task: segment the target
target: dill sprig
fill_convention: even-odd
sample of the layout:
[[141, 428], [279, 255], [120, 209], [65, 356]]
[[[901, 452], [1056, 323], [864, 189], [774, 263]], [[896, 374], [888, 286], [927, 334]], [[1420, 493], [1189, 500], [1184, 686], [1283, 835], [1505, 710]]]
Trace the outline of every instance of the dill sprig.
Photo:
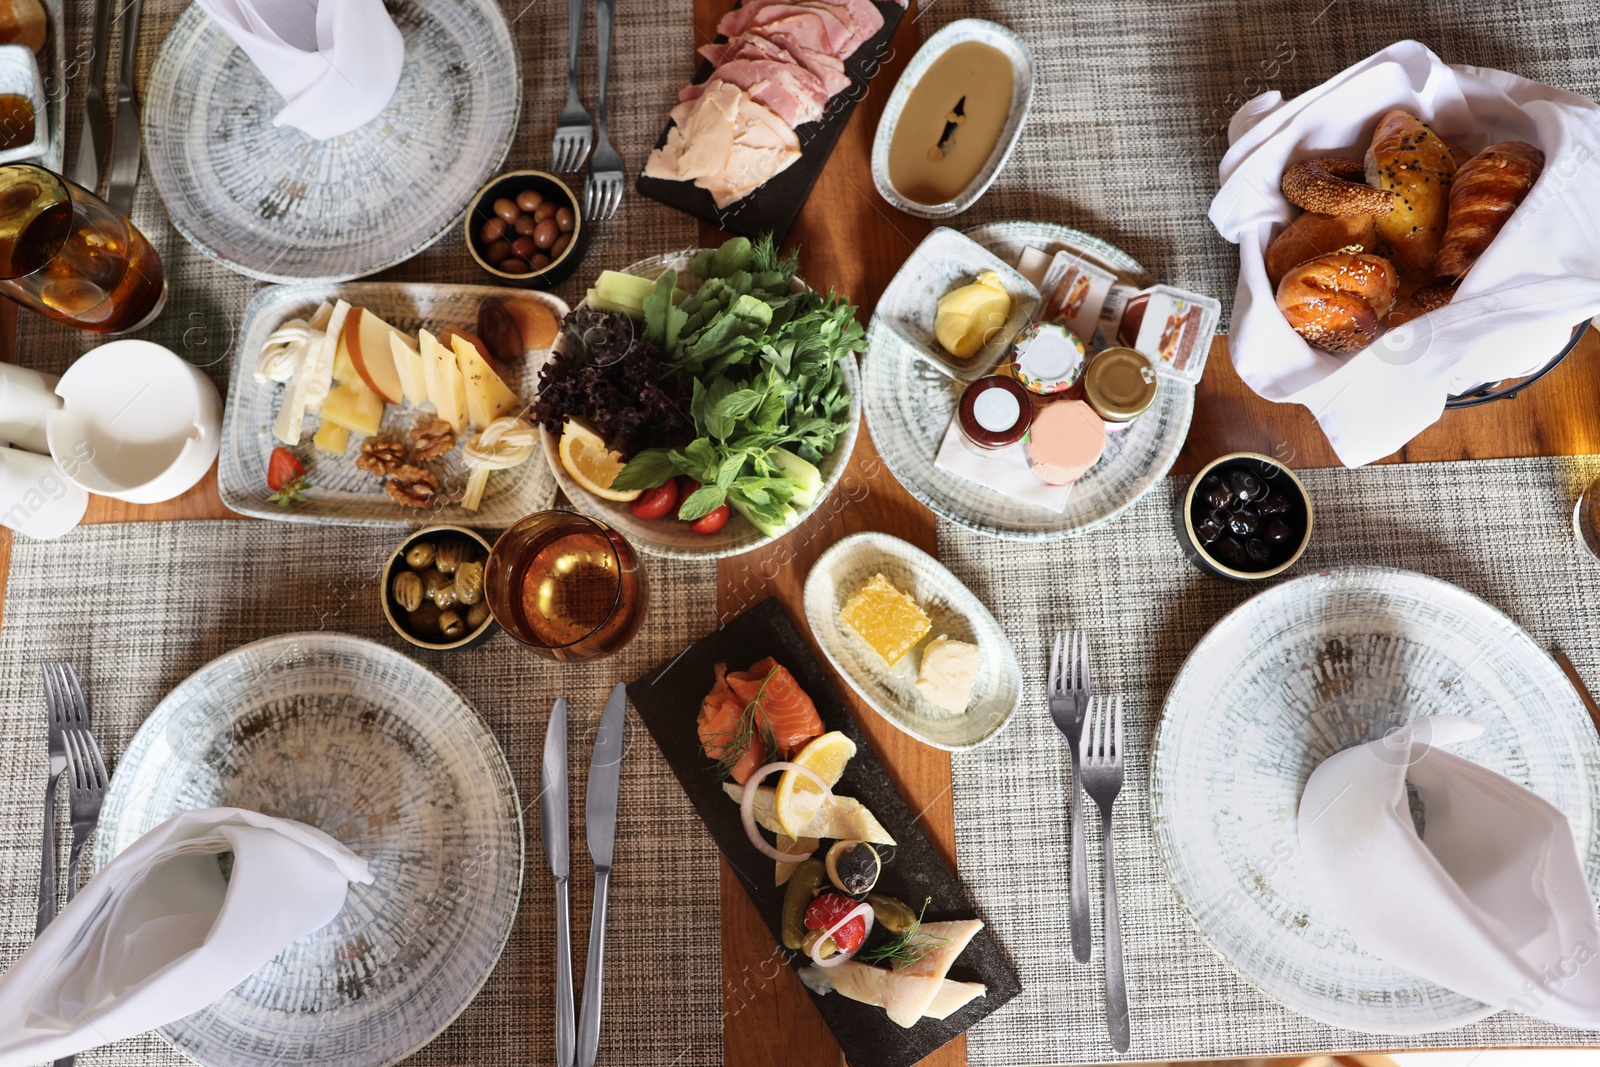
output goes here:
[[[732, 770], [750, 749], [758, 736], [769, 754], [776, 752], [776, 738], [765, 716], [758, 716], [757, 711], [771, 679], [777, 672], [775, 667], [762, 681], [754, 698], [745, 705], [733, 730], [714, 736], [712, 746], [723, 754], [717, 760], [715, 773], [718, 780], [726, 780], [731, 777]], [[702, 752], [709, 746], [702, 744]]]
[[925, 933], [921, 929], [926, 909], [932, 897], [925, 899], [916, 919], [904, 931], [885, 943], [859, 952], [855, 958], [864, 962], [872, 963], [889, 962], [893, 965], [907, 965], [917, 962], [942, 945], [947, 944], [950, 939]]

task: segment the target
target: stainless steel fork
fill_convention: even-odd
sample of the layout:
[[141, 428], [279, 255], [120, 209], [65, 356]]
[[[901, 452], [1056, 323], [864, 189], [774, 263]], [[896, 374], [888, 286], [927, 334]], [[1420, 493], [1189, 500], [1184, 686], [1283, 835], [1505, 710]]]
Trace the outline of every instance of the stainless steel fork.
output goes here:
[[48, 770], [45, 792], [38, 907], [35, 936], [43, 932], [56, 915], [57, 880], [56, 817], [58, 782], [67, 767], [66, 733], [72, 708], [63, 673], [65, 664], [46, 662], [40, 664], [48, 718]]
[[66, 732], [67, 772], [69, 787], [70, 817], [73, 835], [69, 863], [67, 900], [74, 898], [78, 886], [78, 872], [85, 842], [97, 826], [109, 778], [103, 756], [90, 728], [90, 714], [86, 698], [74, 670], [68, 665], [61, 665], [66, 689], [72, 708], [72, 725]]
[[1115, 852], [1112, 831], [1113, 806], [1124, 782], [1123, 705], [1119, 694], [1116, 698], [1097, 697], [1090, 700], [1082, 742], [1081, 759], [1084, 789], [1101, 811], [1104, 860], [1105, 973], [1107, 994], [1107, 1026], [1112, 1045], [1119, 1052], [1126, 1052], [1130, 1045], [1130, 1023], [1125, 979], [1115, 876]]
[[623, 197], [624, 179], [622, 159], [611, 145], [607, 136], [609, 70], [614, 14], [614, 0], [597, 0], [597, 42], [599, 91], [597, 115], [598, 139], [589, 163], [589, 171], [586, 179], [584, 212], [586, 219], [605, 220], [614, 216]]
[[559, 116], [552, 146], [552, 170], [558, 173], [575, 172], [581, 168], [592, 144], [592, 120], [582, 105], [578, 90], [579, 57], [586, 4], [586, 0], [568, 0], [568, 91], [566, 103]]
[[1066, 740], [1071, 754], [1072, 773], [1070, 807], [1069, 931], [1074, 958], [1081, 963], [1091, 959], [1091, 933], [1085, 840], [1082, 819], [1083, 811], [1080, 764], [1081, 732], [1091, 693], [1087, 633], [1056, 633], [1051, 651], [1048, 696], [1049, 709], [1053, 721]]

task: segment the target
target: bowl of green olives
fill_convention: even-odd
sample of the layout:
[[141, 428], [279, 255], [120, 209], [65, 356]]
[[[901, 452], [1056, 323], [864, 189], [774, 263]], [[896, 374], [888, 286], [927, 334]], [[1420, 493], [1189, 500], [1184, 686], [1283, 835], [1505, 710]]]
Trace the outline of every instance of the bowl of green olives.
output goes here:
[[395, 551], [384, 568], [382, 598], [385, 617], [398, 635], [419, 648], [437, 650], [458, 648], [477, 642], [489, 633], [495, 624], [483, 594], [484, 568], [491, 546], [480, 534], [463, 527], [436, 524], [413, 532]]

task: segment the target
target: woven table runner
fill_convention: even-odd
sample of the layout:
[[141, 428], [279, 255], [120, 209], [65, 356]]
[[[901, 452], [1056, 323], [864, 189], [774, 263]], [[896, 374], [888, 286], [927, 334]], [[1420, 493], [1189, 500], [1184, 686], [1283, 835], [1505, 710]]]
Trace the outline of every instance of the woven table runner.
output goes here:
[[[1079, 538], [1019, 548], [940, 522], [939, 557], [989, 606], [1015, 646], [1025, 679], [1023, 701], [999, 739], [953, 761], [959, 870], [1021, 969], [1023, 994], [968, 1035], [972, 1065], [1097, 1064], [1116, 1060], [1105, 1037], [1099, 874], [1092, 873], [1097, 948], [1091, 965], [1072, 961], [1066, 930], [1069, 756], [1043, 705], [1048, 642], [1057, 628], [1087, 629], [1095, 636], [1095, 688], [1126, 695], [1126, 786], [1116, 804], [1116, 858], [1133, 1036], [1131, 1059], [1160, 1060], [1364, 1049], [1600, 1044], [1600, 1034], [1566, 1030], [1505, 1012], [1472, 1026], [1415, 1037], [1369, 1035], [1332, 1028], [1282, 1008], [1236, 976], [1204, 942], [1172, 891], [1152, 834], [1148, 790], [1150, 746], [1165, 695], [1185, 657], [1214, 623], [1259, 590], [1204, 575], [1181, 555], [1172, 527], [1172, 507], [1185, 482], [1169, 478], [1112, 525]], [[1581, 487], [1600, 473], [1600, 457], [1388, 466], [1303, 472], [1316, 512], [1315, 539], [1290, 577], [1333, 565], [1376, 564], [1413, 570], [1455, 583], [1505, 612], [1546, 648], [1567, 652], [1593, 692], [1600, 692], [1600, 567], [1576, 546], [1572, 509]], [[1098, 818], [1086, 818], [1090, 857], [1100, 854]]]
[[[589, 666], [543, 660], [502, 633], [467, 651], [421, 652], [402, 642], [383, 620], [374, 579], [395, 545], [395, 533], [232, 521], [86, 526], [57, 542], [17, 541], [12, 551], [0, 653], [0, 973], [31, 943], [36, 904], [45, 756], [40, 660], [65, 659], [75, 664], [88, 694], [96, 733], [113, 770], [142, 721], [169, 690], [204, 663], [252, 640], [293, 631], [324, 630], [360, 635], [401, 650], [455, 684], [488, 722], [507, 756], [523, 807], [525, 852], [522, 899], [511, 939], [491, 978], [468, 1009], [411, 1063], [445, 1065], [543, 1063], [553, 1059], [554, 907], [538, 818], [539, 767], [550, 708], [556, 696], [568, 698], [575, 969], [580, 983], [593, 880], [583, 837], [583, 805], [593, 735], [610, 687], [668, 659], [717, 626], [714, 566], [645, 557], [651, 591], [646, 626], [622, 653]], [[721, 1061], [717, 852], [657, 749], [630, 710], [610, 902], [601, 1062], [620, 1064], [709, 1064]], [[187, 1063], [156, 1038], [148, 1035], [81, 1057], [83, 1066]]]
[[924, 0], [917, 15], [922, 38], [958, 18], [979, 17], [1007, 25], [1029, 42], [1034, 64], [1034, 97], [1019, 143], [991, 190], [951, 226], [1021, 218], [1061, 222], [1112, 242], [1137, 258], [1157, 281], [1213, 295], [1231, 312], [1237, 274], [1237, 254], [1206, 218], [1227, 143], [1227, 122], [1244, 101], [1272, 89], [1292, 98], [1395, 41], [1413, 37], [1448, 62], [1495, 67], [1589, 97], [1600, 97], [1600, 66], [1594, 62], [1594, 5], [1587, 0], [1508, 5], [1486, 0], [1404, 5], [1353, 3], [1348, 0], [1227, 0], [1221, 3], [1177, 4], [1159, 0], [1081, 0], [1071, 4], [1016, 0]]

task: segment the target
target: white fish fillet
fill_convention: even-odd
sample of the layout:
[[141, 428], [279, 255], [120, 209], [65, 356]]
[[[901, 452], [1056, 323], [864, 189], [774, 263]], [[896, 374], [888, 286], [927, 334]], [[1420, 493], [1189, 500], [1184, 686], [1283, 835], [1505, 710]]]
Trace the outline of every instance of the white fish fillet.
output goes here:
[[[834, 795], [829, 797], [804, 831], [804, 836], [820, 839], [845, 840], [858, 840], [876, 844], [894, 845], [895, 841], [867, 808], [855, 799]], [[753, 813], [758, 825], [776, 835], [784, 832], [775, 815], [775, 791], [773, 787], [760, 786], [753, 802]], [[725, 792], [737, 803], [741, 801], [743, 786], [727, 781], [724, 785]]]
[[894, 986], [894, 994], [884, 1006], [890, 1019], [903, 1027], [911, 1027], [926, 1013], [940, 993], [940, 988], [946, 974], [957, 958], [984, 924], [975, 920], [923, 923], [920, 931], [929, 936], [946, 940], [916, 961], [895, 967], [893, 973], [897, 980]]
[[[800, 972], [801, 980], [816, 993], [823, 994], [834, 991], [847, 998], [865, 1004], [886, 1008], [909, 996], [920, 996], [927, 979], [919, 977], [906, 977], [894, 971], [857, 962], [852, 960], [830, 969], [810, 966]], [[923, 1016], [943, 1020], [978, 997], [987, 995], [984, 984], [941, 980], [936, 985], [935, 993]]]

